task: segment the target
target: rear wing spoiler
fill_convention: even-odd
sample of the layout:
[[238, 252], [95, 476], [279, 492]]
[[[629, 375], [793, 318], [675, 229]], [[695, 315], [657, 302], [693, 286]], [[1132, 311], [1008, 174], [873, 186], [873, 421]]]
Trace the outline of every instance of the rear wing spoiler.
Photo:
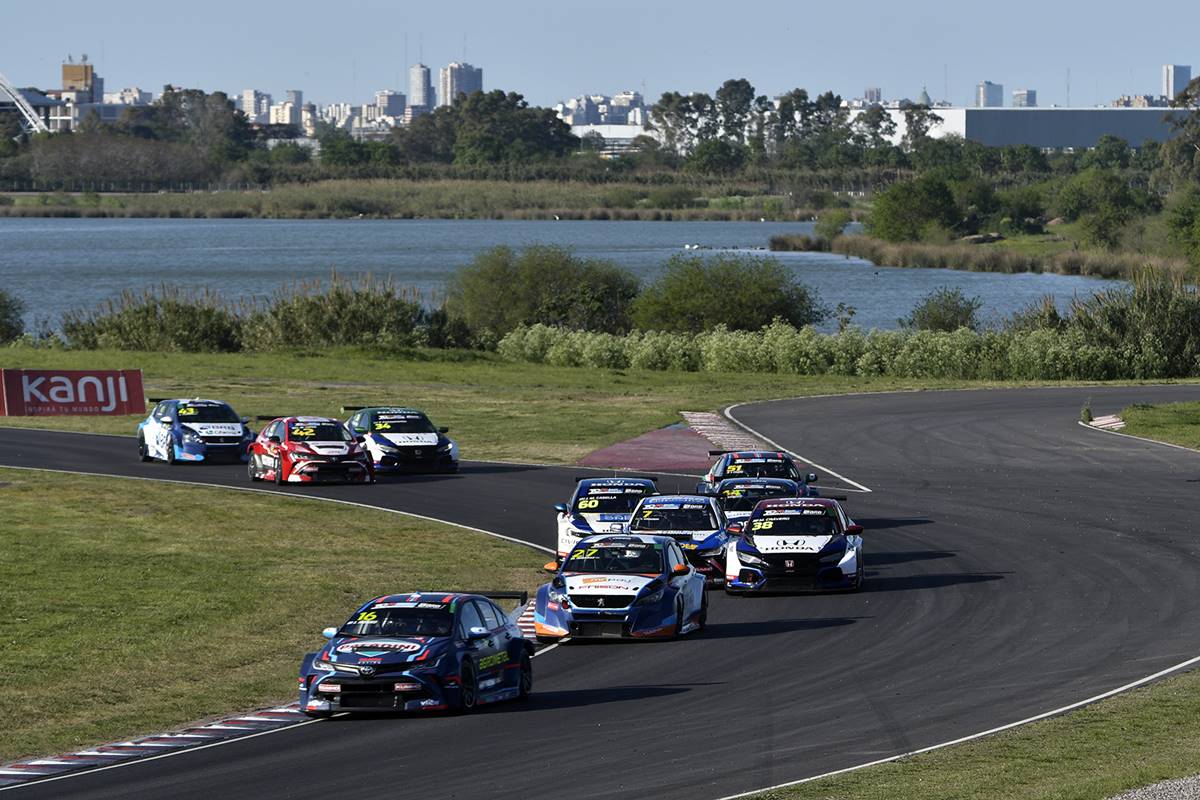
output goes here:
[[709, 450], [708, 453], [709, 456], [718, 456], [739, 451], [732, 450]]
[[659, 479], [655, 476], [636, 475], [624, 476], [608, 476], [585, 475], [581, 476], [575, 476], [574, 481], [577, 483], [587, 480], [607, 480], [611, 479], [646, 480], [657, 483]]
[[272, 421], [280, 418], [284, 415], [256, 415], [254, 418], [255, 420], [260, 422], [267, 421]]

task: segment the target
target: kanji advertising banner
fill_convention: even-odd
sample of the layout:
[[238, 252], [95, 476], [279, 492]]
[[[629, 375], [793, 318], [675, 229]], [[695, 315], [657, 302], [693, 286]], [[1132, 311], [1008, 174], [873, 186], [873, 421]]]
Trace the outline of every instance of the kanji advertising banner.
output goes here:
[[82, 415], [117, 415], [140, 414], [146, 410], [141, 370], [32, 370], [0, 368], [0, 416]]

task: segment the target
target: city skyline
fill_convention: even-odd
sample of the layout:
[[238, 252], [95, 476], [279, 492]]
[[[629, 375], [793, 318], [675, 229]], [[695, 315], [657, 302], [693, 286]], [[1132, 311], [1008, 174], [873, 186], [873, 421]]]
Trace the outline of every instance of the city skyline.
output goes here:
[[[728, 18], [728, 8], [712, 0], [643, 4], [616, 3], [608, 17], [630, 19], [616, 37], [584, 9], [528, 1], [502, 6], [463, 0], [452, 27], [431, 7], [404, 7], [375, 0], [349, 0], [334, 10], [310, 0], [295, 0], [290, 30], [318, 30], [324, 41], [353, 41], [348, 47], [296, 47], [290, 37], [251, 37], [252, 30], [274, 30], [282, 24], [273, 10], [217, 0], [203, 8], [181, 7], [168, 16], [145, 0], [114, 0], [102, 7], [79, 8], [71, 18], [79, 33], [65, 32], [49, 50], [44, 39], [17, 35], [37, 23], [41, 12], [21, 5], [7, 12], [0, 68], [17, 85], [53, 86], [65, 55], [87, 51], [110, 88], [133, 86], [159, 91], [165, 83], [231, 93], [258, 86], [280, 96], [285, 88], [300, 86], [314, 103], [367, 103], [378, 89], [408, 90], [407, 68], [421, 61], [436, 69], [453, 61], [480, 64], [488, 70], [488, 87], [520, 92], [533, 104], [547, 106], [584, 92], [638, 90], [652, 103], [663, 91], [712, 91], [729, 77], [745, 77], [763, 94], [776, 95], [798, 86], [857, 98], [866, 86], [881, 86], [886, 97], [915, 97], [925, 85], [934, 99], [971, 106], [976, 85], [986, 77], [1006, 86], [1037, 86], [1040, 106], [1067, 105], [1067, 73], [1071, 74], [1070, 106], [1097, 106], [1123, 94], [1158, 94], [1162, 65], [1200, 63], [1200, 51], [1186, 25], [1134, 28], [1112, 25], [1106, 3], [1088, 5], [1089, 14], [1018, 0], [1005, 15], [992, 15], [939, 0], [925, 0], [900, 9], [880, 3], [864, 3], [854, 14], [835, 8], [797, 9], [783, 2], [761, 2], [743, 12], [747, 19], [771, 23], [719, 27], [722, 39], [714, 39], [712, 21]], [[1191, 13], [1188, 4], [1174, 0], [1163, 5], [1157, 17]], [[972, 21], [984, 26], [983, 34], [962, 35]], [[922, 41], [937, 42], [937, 48], [901, 46]], [[212, 59], [215, 43], [220, 43], [222, 58]]]

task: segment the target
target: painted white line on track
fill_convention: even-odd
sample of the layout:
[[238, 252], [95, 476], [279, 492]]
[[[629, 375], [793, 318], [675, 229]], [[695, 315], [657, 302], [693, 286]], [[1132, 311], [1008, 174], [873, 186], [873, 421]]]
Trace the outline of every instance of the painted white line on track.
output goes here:
[[1077, 421], [1077, 424], [1086, 429], [1099, 432], [1152, 444], [1185, 451], [1195, 454], [1200, 454], [1200, 450], [1181, 445], [1139, 436], [1121, 432], [1107, 428], [1089, 425], [1081, 421]]
[[948, 741], [865, 763], [805, 778], [722, 797], [717, 800], [737, 800], [750, 797], [760, 793], [813, 782], [949, 747], [979, 739], [1078, 709], [1147, 684], [1200, 663], [1200, 655], [1121, 686], [1086, 699], [1017, 721]]
[[[724, 409], [723, 414], [732, 422], [781, 451], [785, 452], [816, 468], [845, 482], [863, 492], [870, 493], [872, 489], [847, 477], [800, 454], [786, 448], [775, 441], [737, 419], [733, 415], [733, 410], [744, 405], [757, 404], [757, 402], [748, 402], [731, 405]], [[798, 399], [808, 399], [806, 398], [794, 398]]]

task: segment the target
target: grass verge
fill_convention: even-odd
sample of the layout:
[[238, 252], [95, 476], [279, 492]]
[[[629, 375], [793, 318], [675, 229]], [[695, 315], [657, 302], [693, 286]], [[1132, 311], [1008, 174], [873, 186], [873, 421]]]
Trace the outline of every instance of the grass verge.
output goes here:
[[[141, 353], [111, 351], [65, 351], [16, 347], [0, 350], [0, 367], [79, 369], [143, 368], [148, 396], [201, 396], [225, 399], [242, 415], [324, 414], [342, 417], [341, 405], [408, 404], [425, 409], [438, 425], [449, 425], [465, 459], [510, 460], [537, 463], [569, 463], [594, 450], [679, 421], [679, 410], [714, 410], [733, 403], [773, 398], [849, 392], [1019, 385], [945, 379], [868, 378], [864, 377], [597, 369], [508, 362], [487, 354], [471, 353], [454, 354], [443, 351], [390, 355], [352, 350], [333, 350], [320, 353], [220, 354]], [[0, 425], [39, 427], [133, 435], [139, 417], [0, 417]]]
[[1183, 402], [1158, 405], [1135, 404], [1123, 410], [1120, 415], [1126, 424], [1122, 432], [1137, 436], [1167, 442], [1200, 450], [1200, 402]]
[[[5, 725], [0, 741], [0, 763], [25, 756], [53, 753], [166, 729], [186, 722], [293, 698], [300, 656], [320, 643], [320, 628], [343, 620], [356, 603], [380, 594], [422, 588], [510, 587], [530, 591], [543, 581], [538, 552], [477, 533], [381, 511], [338, 507], [334, 526], [329, 503], [199, 487], [0, 469], [0, 553], [0, 716]], [[337, 531], [316, 540], [313, 531]]]

